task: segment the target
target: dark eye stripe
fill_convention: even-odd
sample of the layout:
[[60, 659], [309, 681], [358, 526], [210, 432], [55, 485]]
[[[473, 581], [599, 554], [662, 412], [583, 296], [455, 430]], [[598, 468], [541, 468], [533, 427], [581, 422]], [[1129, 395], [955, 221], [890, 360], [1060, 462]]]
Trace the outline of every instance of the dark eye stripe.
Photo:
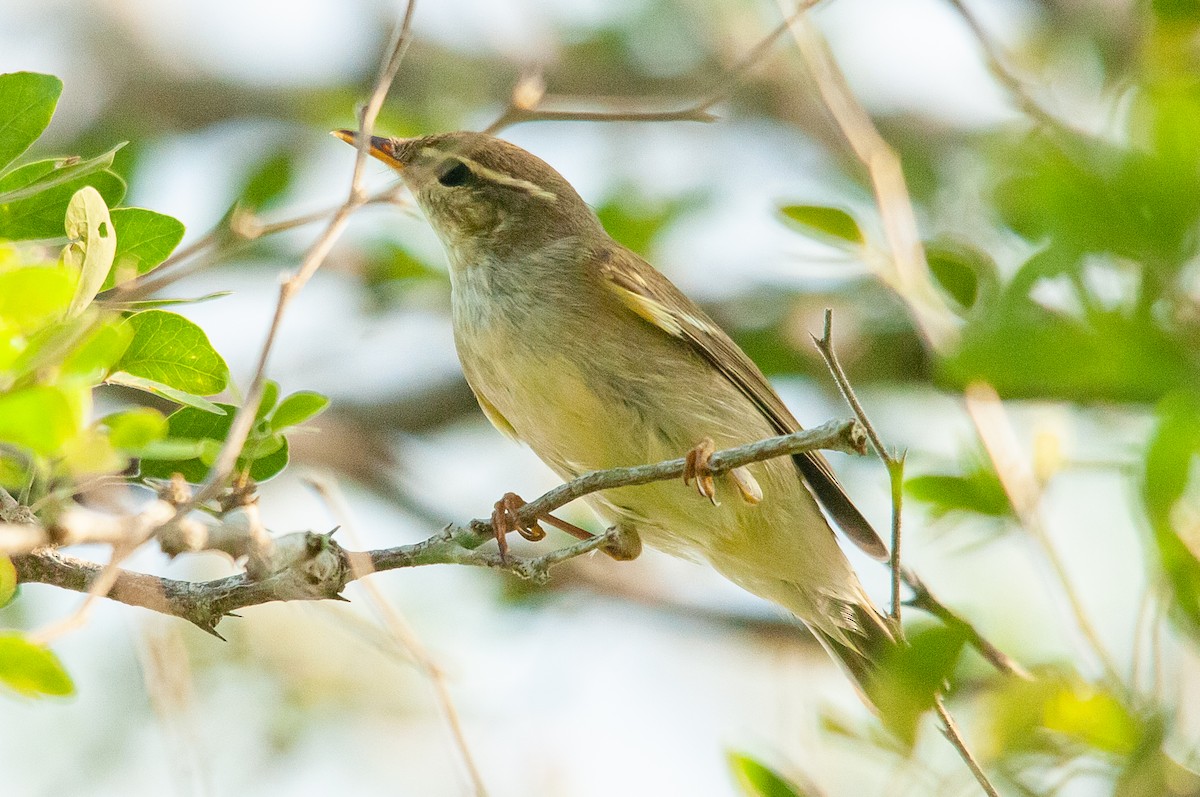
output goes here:
[[455, 160], [447, 160], [440, 168], [437, 178], [439, 183], [444, 186], [449, 187], [461, 186], [468, 180], [471, 175], [470, 169], [466, 164], [461, 161]]

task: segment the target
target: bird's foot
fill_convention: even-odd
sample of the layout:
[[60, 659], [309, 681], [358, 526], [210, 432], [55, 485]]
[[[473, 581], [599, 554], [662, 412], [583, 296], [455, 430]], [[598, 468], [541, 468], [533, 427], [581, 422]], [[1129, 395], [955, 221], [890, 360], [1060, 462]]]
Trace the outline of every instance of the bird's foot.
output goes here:
[[[699, 444], [687, 453], [683, 479], [686, 486], [695, 478], [696, 488], [700, 495], [709, 499], [715, 507], [720, 504], [715, 497], [715, 480], [711, 469], [710, 462], [715, 450], [714, 440], [705, 437]], [[745, 466], [730, 470], [729, 475], [743, 500], [750, 505], [758, 504], [764, 498], [761, 487], [755, 478]]]
[[491, 524], [499, 549], [501, 560], [507, 559], [508, 550], [507, 535], [511, 532], [516, 531], [524, 538], [531, 541], [539, 541], [545, 537], [545, 533], [536, 522], [526, 525], [521, 522], [518, 511], [528, 503], [517, 494], [508, 491], [495, 503], [491, 519]]
[[706, 437], [685, 455], [685, 468], [683, 476], [684, 485], [689, 485], [694, 478], [696, 485], [696, 489], [701, 496], [709, 499], [714, 506], [718, 505], [715, 495], [715, 483], [710, 464], [711, 459], [716, 450], [714, 441], [710, 438]]

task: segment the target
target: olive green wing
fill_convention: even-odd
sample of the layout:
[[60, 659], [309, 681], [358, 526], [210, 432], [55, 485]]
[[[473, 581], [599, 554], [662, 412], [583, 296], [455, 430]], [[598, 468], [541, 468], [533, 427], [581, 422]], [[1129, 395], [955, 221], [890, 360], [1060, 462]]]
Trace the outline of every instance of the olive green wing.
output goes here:
[[[665, 277], [630, 251], [615, 246], [598, 259], [603, 282], [629, 310], [666, 333], [687, 342], [753, 402], [780, 435], [800, 430], [801, 426], [776, 393], [760, 370], [725, 332]], [[817, 452], [807, 452], [793, 458], [811, 492], [846, 535], [867, 554], [879, 560], [885, 560], [889, 554], [882, 540], [844, 492], [824, 456]]]

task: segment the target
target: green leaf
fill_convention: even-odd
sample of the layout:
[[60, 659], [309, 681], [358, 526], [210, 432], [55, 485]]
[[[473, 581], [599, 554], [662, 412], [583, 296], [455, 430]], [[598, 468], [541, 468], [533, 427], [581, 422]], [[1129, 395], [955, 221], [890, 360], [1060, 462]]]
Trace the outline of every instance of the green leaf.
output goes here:
[[78, 433], [80, 426], [78, 414], [68, 396], [58, 388], [46, 386], [35, 386], [0, 395], [0, 440], [28, 449], [38, 454], [49, 455], [56, 453], [66, 441]]
[[[123, 180], [111, 171], [93, 169], [90, 162], [69, 166], [59, 167], [60, 161], [44, 160], [22, 166], [0, 177], [0, 238], [15, 240], [58, 238], [62, 236], [62, 227], [68, 204], [76, 192], [85, 185], [96, 187], [108, 207], [116, 206], [124, 195], [126, 186]], [[29, 195], [19, 199], [12, 199], [16, 190]], [[111, 162], [111, 153], [104, 155]]]
[[[107, 169], [114, 163], [116, 153], [126, 145], [123, 141], [104, 153], [86, 160], [74, 156], [65, 158], [38, 161], [21, 167], [4, 176], [6, 186], [0, 196], [0, 205], [6, 205], [30, 198], [56, 187], [69, 183], [77, 183], [79, 187], [89, 182], [82, 178]], [[18, 174], [24, 175], [16, 185], [7, 185], [10, 176]], [[49, 163], [51, 168], [29, 168]]]
[[[281, 445], [274, 452], [257, 458], [251, 463], [249, 473], [250, 477], [258, 482], [266, 481], [281, 472], [289, 462], [289, 445], [287, 439], [280, 436]], [[243, 468], [245, 464], [243, 460], [239, 458], [239, 468]]]
[[277, 404], [279, 393], [279, 384], [273, 380], [267, 380], [264, 385], [263, 391], [263, 395], [256, 413], [256, 421], [260, 421], [266, 417]]
[[1200, 637], [1200, 544], [1187, 529], [1187, 522], [1176, 517], [1175, 509], [1186, 496], [1193, 495], [1200, 501], [1200, 486], [1194, 476], [1197, 472], [1196, 463], [1200, 461], [1200, 395], [1189, 391], [1180, 391], [1163, 398], [1158, 407], [1158, 423], [1147, 449], [1141, 489], [1159, 558], [1173, 593], [1174, 617], [1195, 637]]
[[857, 245], [864, 243], [865, 239], [857, 223], [849, 213], [838, 208], [810, 205], [789, 205], [780, 207], [780, 211], [786, 219], [796, 223], [807, 232], [814, 232], [821, 236]]
[[1176, 336], [1167, 334], [1147, 316], [1101, 311], [1090, 313], [1087, 322], [1039, 305], [1027, 297], [1008, 297], [985, 312], [969, 317], [957, 350], [939, 362], [943, 378], [960, 387], [979, 380], [992, 384], [1003, 398], [1057, 398], [1085, 402], [1110, 401], [1156, 401], [1169, 391], [1194, 385], [1200, 380], [1200, 369], [1189, 348]]
[[280, 404], [272, 415], [270, 420], [271, 428], [277, 431], [300, 424], [322, 412], [329, 404], [329, 398], [313, 391], [300, 391], [287, 396]]
[[85, 429], [65, 442], [58, 457], [54, 463], [53, 475], [73, 477], [119, 473], [127, 468], [129, 464], [128, 458], [117, 452], [105, 434], [95, 429]]
[[294, 177], [295, 167], [294, 149], [283, 146], [261, 161], [247, 176], [239, 194], [240, 200], [246, 206], [256, 210], [277, 200], [290, 185]]
[[100, 323], [86, 335], [64, 359], [59, 372], [65, 376], [78, 376], [93, 384], [101, 382], [123, 355], [132, 338], [132, 331], [129, 326], [117, 319]]
[[154, 441], [136, 453], [143, 461], [142, 474], [146, 475], [145, 460], [186, 460], [199, 459], [210, 441], [206, 440], [193, 440], [178, 438], [170, 438], [162, 440]]
[[18, 633], [0, 633], [0, 682], [21, 694], [30, 697], [39, 697], [44, 695], [63, 696], [73, 694], [75, 690], [74, 684], [55, 654], [47, 648], [29, 641]]
[[930, 270], [938, 285], [963, 309], [971, 309], [980, 298], [981, 293], [992, 293], [998, 285], [997, 267], [989, 256], [978, 249], [957, 241], [937, 241], [925, 244], [926, 257]]
[[815, 789], [801, 787], [787, 780], [770, 768], [747, 755], [740, 753], [730, 752], [727, 756], [729, 766], [739, 786], [746, 797], [812, 797], [818, 794]]
[[1200, 211], [1200, 185], [1189, 171], [1156, 152], [1127, 149], [1060, 129], [1038, 131], [1001, 156], [1006, 172], [998, 182], [995, 199], [1000, 216], [1013, 230], [1034, 243], [1046, 240], [1082, 253], [1108, 253], [1174, 271], [1196, 252], [1197, 238], [1194, 232]]
[[[1097, 686], [1083, 682], [1076, 675], [1043, 673], [1035, 680], [1009, 679], [992, 698], [993, 709], [987, 713], [998, 748], [1007, 752], [1037, 752], [1051, 754], [1077, 754], [1079, 744], [1110, 756], [1126, 757], [1139, 747], [1143, 724], [1115, 695]], [[1153, 721], [1145, 725], [1152, 730]]]
[[0, 75], [0, 170], [7, 166], [27, 149], [41, 134], [47, 126], [53, 114], [62, 89], [62, 82], [55, 76], [28, 72], [17, 72]]
[[970, 512], [995, 517], [1007, 517], [1013, 514], [1010, 502], [993, 468], [979, 467], [964, 475], [932, 474], [916, 476], [905, 481], [905, 489], [914, 499], [930, 504], [935, 517], [955, 512]]
[[100, 424], [108, 429], [108, 437], [113, 446], [119, 449], [136, 453], [167, 436], [168, 428], [167, 420], [159, 411], [149, 408], [140, 408], [110, 415], [101, 420]]
[[0, 554], [0, 608], [10, 603], [16, 594], [18, 586], [17, 573], [14, 564], [8, 556]]
[[[237, 408], [227, 404], [218, 404], [225, 414], [217, 415], [197, 411], [191, 408], [182, 408], [168, 417], [168, 437], [165, 443], [181, 442], [185, 450], [196, 452], [193, 456], [174, 458], [144, 457], [141, 466], [142, 477], [169, 479], [176, 472], [189, 482], [200, 483], [205, 479], [218, 449], [229, 433]], [[247, 442], [236, 466], [240, 471], [249, 468], [249, 474], [255, 481], [265, 481], [280, 472], [288, 463], [288, 448], [286, 440], [281, 436], [263, 434], [256, 430]], [[208, 445], [195, 446], [198, 440]]]
[[231, 295], [232, 291], [219, 291], [192, 298], [171, 298], [129, 301], [119, 301], [107, 300], [102, 297], [98, 300], [103, 306], [115, 310], [133, 312], [144, 310], [201, 303]]
[[137, 376], [121, 371], [109, 374], [105, 381], [106, 383], [134, 388], [165, 398], [174, 402], [206, 412], [220, 415], [225, 413], [220, 406], [202, 397], [181, 391], [163, 383]]
[[116, 368], [129, 374], [157, 382], [188, 394], [206, 396], [217, 394], [226, 388], [228, 377], [228, 366], [212, 346], [202, 329], [194, 323], [180, 315], [161, 310], [150, 310], [134, 314], [127, 320], [134, 331], [133, 339]]
[[76, 276], [72, 271], [58, 265], [31, 266], [0, 272], [0, 328], [9, 327], [24, 333], [32, 332], [49, 320], [64, 314], [75, 292]]
[[98, 191], [90, 186], [84, 186], [72, 196], [66, 212], [65, 231], [71, 241], [63, 250], [62, 260], [69, 268], [78, 269], [80, 275], [75, 294], [68, 309], [68, 316], [78, 315], [91, 303], [105, 281], [112, 267], [117, 245], [117, 240], [108, 209]]
[[150, 271], [158, 266], [171, 254], [181, 241], [185, 231], [184, 224], [171, 216], [140, 208], [122, 208], [111, 211], [112, 222], [117, 233], [117, 245], [113, 268], [103, 286], [104, 291]]
[[921, 716], [933, 707], [937, 696], [955, 669], [965, 641], [964, 632], [960, 629], [936, 625], [907, 632], [908, 645], [896, 645], [881, 664], [871, 694], [885, 726], [910, 748], [915, 742], [917, 729]]

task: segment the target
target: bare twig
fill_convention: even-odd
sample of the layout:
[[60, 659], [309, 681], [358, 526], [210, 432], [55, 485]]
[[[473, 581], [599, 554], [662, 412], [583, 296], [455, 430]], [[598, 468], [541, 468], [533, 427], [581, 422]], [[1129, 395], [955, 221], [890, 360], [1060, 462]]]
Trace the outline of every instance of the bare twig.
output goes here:
[[982, 636], [975, 627], [936, 598], [917, 574], [905, 566], [901, 571], [904, 582], [912, 590], [913, 594], [906, 603], [936, 617], [948, 626], [962, 632], [969, 643], [993, 666], [999, 671], [1026, 680], [1032, 680], [1033, 676], [1029, 671]]
[[[114, 600], [185, 618], [212, 634], [222, 618], [236, 609], [277, 600], [337, 599], [347, 582], [367, 573], [398, 568], [450, 563], [484, 567], [512, 573], [524, 578], [545, 581], [553, 565], [610, 545], [625, 545], [621, 532], [615, 529], [537, 558], [521, 558], [478, 549], [495, 536], [490, 521], [476, 520], [462, 526], [447, 526], [441, 533], [415, 544], [364, 552], [346, 551], [327, 535], [301, 531], [277, 538], [269, 573], [257, 579], [245, 573], [203, 583], [167, 579], [113, 568], [111, 577], [106, 575], [106, 568], [47, 549], [14, 556], [19, 582], [41, 582], [76, 591], [90, 592], [105, 580], [112, 580], [104, 594]], [[855, 421], [841, 421], [715, 453], [711, 462], [713, 473], [722, 473], [750, 463], [821, 448], [863, 453], [866, 443], [865, 434]], [[520, 520], [526, 524], [578, 498], [600, 490], [681, 478], [687, 462], [681, 458], [660, 463], [588, 473], [545, 494], [519, 510]]]
[[361, 113], [358, 140], [359, 144], [347, 200], [335, 213], [322, 234], [309, 249], [297, 270], [282, 283], [273, 319], [260, 353], [257, 365], [244, 402], [235, 415], [228, 434], [209, 472], [208, 477], [190, 506], [182, 507], [181, 513], [215, 496], [224, 486], [231, 473], [256, 417], [266, 380], [266, 368], [285, 313], [290, 303], [322, 264], [353, 213], [368, 200], [362, 187], [369, 143], [376, 119], [401, 63], [411, 38], [411, 26], [416, 0], [409, 0], [405, 13], [394, 34], [392, 44], [381, 63], [379, 74], [369, 100]]
[[[123, 283], [100, 297], [106, 306], [120, 308], [123, 304], [145, 298], [192, 274], [209, 265], [221, 255], [236, 251], [237, 247], [270, 235], [288, 231], [329, 219], [340, 209], [340, 205], [273, 222], [262, 223], [254, 213], [247, 211], [235, 211], [228, 220], [187, 247], [174, 254], [152, 271]], [[400, 192], [393, 186], [377, 192], [366, 199], [364, 205], [401, 203]], [[211, 258], [201, 258], [197, 256], [213, 249], [220, 250]]]
[[1040, 490], [1036, 477], [1021, 455], [1013, 430], [1000, 399], [993, 388], [983, 383], [969, 385], [965, 395], [966, 407], [986, 452], [993, 463], [1003, 489], [1021, 525], [1041, 549], [1043, 556], [1051, 568], [1067, 601], [1077, 626], [1104, 672], [1104, 676], [1114, 688], [1121, 689], [1122, 679], [1115, 663], [1106, 648], [1067, 572], [1065, 564], [1046, 531], [1039, 508]]
[[[944, 351], [958, 338], [954, 316], [932, 282], [912, 203], [898, 156], [885, 141], [848, 85], [825, 41], [812, 26], [806, 14], [788, 16], [789, 27], [826, 106], [842, 131], [855, 155], [867, 169], [874, 191], [887, 242], [891, 253], [892, 269], [879, 275], [906, 303], [925, 338], [935, 350]], [[785, 0], [778, 0], [786, 15]]]
[[[677, 110], [641, 110], [631, 109], [602, 111], [549, 109], [542, 107], [547, 99], [540, 81], [540, 76], [525, 76], [515, 85], [507, 107], [483, 132], [492, 135], [517, 124], [539, 121], [645, 122], [687, 121], [710, 122], [718, 119], [711, 111], [712, 107], [727, 98], [748, 72], [760, 63], [767, 52], [788, 29], [793, 19], [821, 0], [802, 0], [792, 14], [752, 48], [745, 57], [724, 73], [716, 84], [697, 102]], [[551, 101], [564, 102], [569, 98], [555, 97]]]
[[935, 711], [943, 723], [943, 734], [955, 748], [962, 759], [966, 764], [982, 789], [989, 797], [999, 797], [999, 794], [966, 744], [956, 723], [946, 708], [942, 696], [938, 695], [935, 699]]
[[[353, 577], [359, 581], [381, 625], [396, 643], [411, 657], [428, 681], [450, 735], [469, 785], [476, 797], [486, 797], [487, 789], [466, 738], [458, 713], [442, 670], [401, 613], [385, 596], [375, 581], [363, 578], [370, 572], [356, 571]], [[352, 520], [350, 508], [336, 481], [323, 478], [308, 478], [308, 483], [326, 503], [336, 516], [341, 528], [353, 544], [360, 543]]]
[[862, 407], [837, 357], [832, 340], [832, 309], [825, 309], [823, 337], [811, 336], [843, 397], [865, 430], [877, 454], [886, 466], [890, 478], [892, 506], [891, 541], [889, 561], [891, 580], [891, 601], [890, 616], [899, 633], [901, 627], [901, 605], [900, 592], [902, 568], [901, 563], [901, 526], [903, 489], [904, 453], [896, 455], [889, 452]]
[[978, 19], [962, 0], [947, 0], [957, 11], [979, 44], [990, 72], [993, 76], [1010, 94], [1024, 113], [1041, 123], [1050, 127], [1069, 128], [1067, 124], [1053, 115], [1033, 97], [1022, 80], [1018, 78], [1009, 65], [1003, 52], [987, 33]]

